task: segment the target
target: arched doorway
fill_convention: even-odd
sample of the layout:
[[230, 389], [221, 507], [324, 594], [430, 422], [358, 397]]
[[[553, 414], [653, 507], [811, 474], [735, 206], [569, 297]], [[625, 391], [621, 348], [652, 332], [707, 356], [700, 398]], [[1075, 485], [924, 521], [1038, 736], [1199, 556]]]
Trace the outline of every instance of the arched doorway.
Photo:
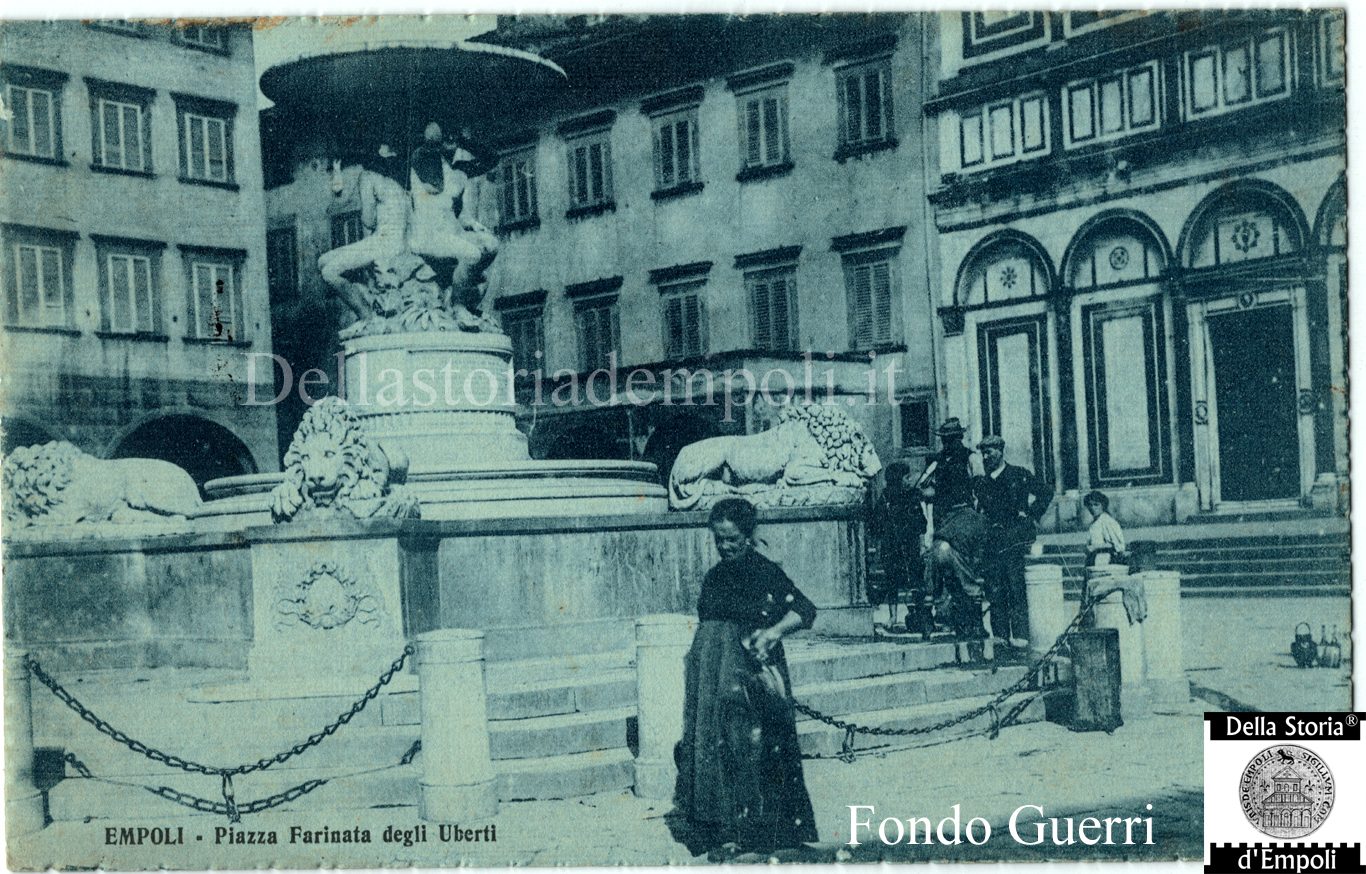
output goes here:
[[206, 482], [216, 478], [257, 473], [257, 466], [247, 446], [227, 429], [211, 421], [191, 415], [172, 414], [149, 421], [139, 426], [123, 438], [111, 454], [111, 458], [153, 458], [168, 461], [186, 470], [201, 489]]
[[1183, 283], [1190, 329], [1192, 405], [1196, 477], [1203, 506], [1236, 509], [1246, 502], [1283, 502], [1291, 506], [1310, 494], [1315, 472], [1314, 395], [1312, 388], [1304, 249], [1309, 228], [1291, 195], [1268, 183], [1251, 180], [1229, 184], [1210, 195], [1193, 213], [1182, 234]]
[[1048, 301], [1056, 282], [1053, 267], [1040, 243], [1025, 234], [1005, 229], [983, 239], [969, 252], [959, 270], [955, 302], [964, 312], [968, 373], [976, 372], [974, 407], [980, 412], [974, 440], [993, 433], [1006, 441], [1007, 461], [1028, 468], [1050, 484], [1056, 484], [1055, 429], [1058, 413], [1054, 406], [1057, 395], [1053, 365], [1057, 355], [1053, 338], [1056, 326]]

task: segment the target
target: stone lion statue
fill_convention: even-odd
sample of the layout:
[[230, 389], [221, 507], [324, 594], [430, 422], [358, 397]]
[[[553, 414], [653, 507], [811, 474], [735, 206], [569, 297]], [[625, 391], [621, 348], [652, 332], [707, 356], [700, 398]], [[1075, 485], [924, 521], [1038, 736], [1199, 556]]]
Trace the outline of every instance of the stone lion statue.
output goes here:
[[419, 518], [420, 511], [417, 499], [405, 488], [408, 462], [402, 453], [386, 450], [367, 437], [354, 414], [340, 397], [327, 397], [310, 408], [295, 433], [284, 459], [284, 479], [271, 493], [272, 518], [279, 523], [315, 514], [342, 512], [358, 518]]
[[69, 442], [55, 441], [41, 445], [18, 448], [5, 459], [3, 467], [4, 519], [10, 530], [35, 526], [106, 523], [164, 522], [182, 520], [195, 514], [202, 504], [198, 487], [187, 471], [167, 461], [140, 458], [107, 460], [88, 455]]
[[759, 506], [796, 506], [861, 502], [867, 482], [882, 469], [871, 443], [858, 427], [839, 407], [814, 404], [789, 404], [779, 408], [775, 426], [758, 434], [709, 438], [683, 447], [669, 475], [670, 505], [676, 509], [704, 508], [727, 496], [744, 496]]

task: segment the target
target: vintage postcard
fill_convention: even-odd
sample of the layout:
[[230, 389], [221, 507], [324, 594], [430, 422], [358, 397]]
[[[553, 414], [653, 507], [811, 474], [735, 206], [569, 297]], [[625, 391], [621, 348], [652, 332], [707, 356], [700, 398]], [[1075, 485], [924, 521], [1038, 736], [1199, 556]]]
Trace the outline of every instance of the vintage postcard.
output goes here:
[[870, 14], [510, 15], [351, 18], [0, 21], [0, 417], [3, 433], [5, 832], [12, 869], [149, 869], [1182, 860], [1217, 871], [1358, 871], [1366, 790], [1354, 698], [1349, 508], [1346, 12], [1298, 9], [915, 11]]

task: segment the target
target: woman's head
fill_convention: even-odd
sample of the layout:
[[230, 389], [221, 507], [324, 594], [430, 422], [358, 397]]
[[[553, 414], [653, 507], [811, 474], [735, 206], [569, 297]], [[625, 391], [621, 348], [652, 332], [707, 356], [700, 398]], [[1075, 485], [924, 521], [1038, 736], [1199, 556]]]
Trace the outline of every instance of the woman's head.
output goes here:
[[757, 527], [757, 511], [751, 503], [741, 498], [726, 498], [717, 502], [710, 511], [709, 522], [717, 549], [723, 560], [731, 560], [747, 553], [754, 546], [754, 534]]
[[1109, 501], [1107, 496], [1103, 493], [1097, 490], [1089, 493], [1083, 498], [1083, 504], [1088, 511], [1094, 516], [1098, 516], [1102, 513], [1108, 512]]

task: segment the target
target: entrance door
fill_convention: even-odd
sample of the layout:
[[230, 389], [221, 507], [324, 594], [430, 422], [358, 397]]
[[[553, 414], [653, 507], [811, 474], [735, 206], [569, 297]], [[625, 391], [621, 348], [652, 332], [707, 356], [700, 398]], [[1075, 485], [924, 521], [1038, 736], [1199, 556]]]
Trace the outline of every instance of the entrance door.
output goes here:
[[1046, 316], [1039, 316], [980, 324], [978, 330], [978, 353], [983, 435], [996, 434], [1006, 441], [1006, 460], [1030, 469], [1046, 482], [1053, 482], [1051, 434], [1051, 411], [1048, 392], [1048, 366]]
[[1300, 495], [1300, 468], [1293, 313], [1291, 305], [1277, 305], [1208, 315], [1207, 322], [1211, 349], [1217, 417], [1219, 495], [1223, 501], [1244, 501], [1295, 498]]

